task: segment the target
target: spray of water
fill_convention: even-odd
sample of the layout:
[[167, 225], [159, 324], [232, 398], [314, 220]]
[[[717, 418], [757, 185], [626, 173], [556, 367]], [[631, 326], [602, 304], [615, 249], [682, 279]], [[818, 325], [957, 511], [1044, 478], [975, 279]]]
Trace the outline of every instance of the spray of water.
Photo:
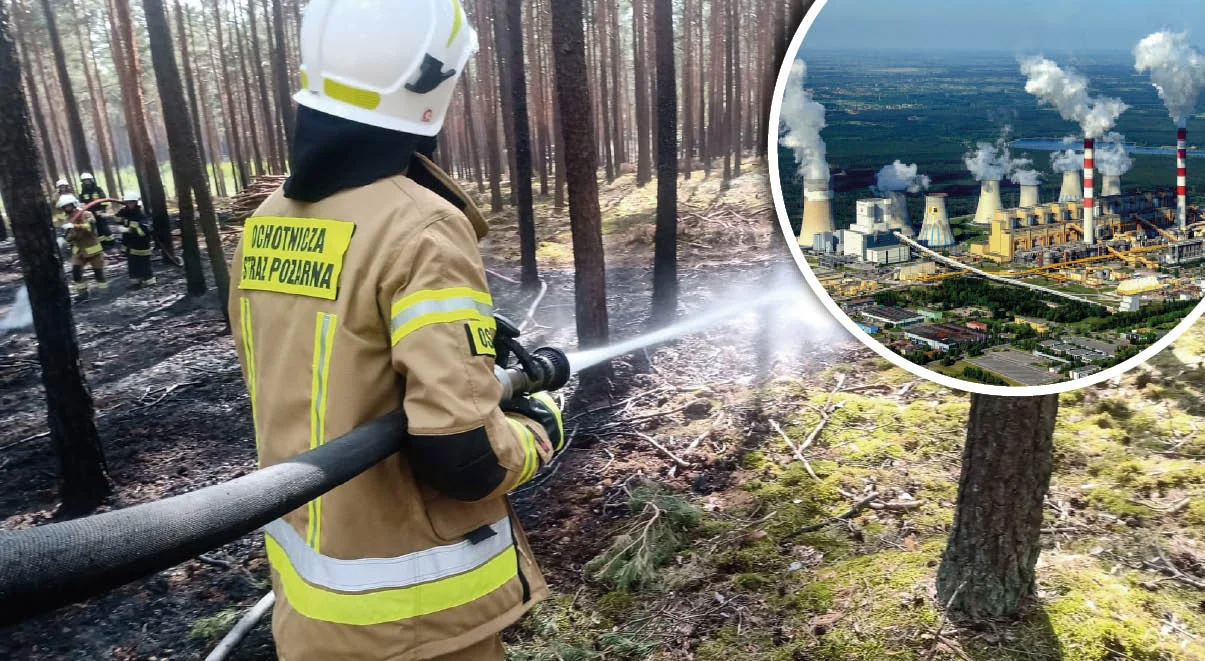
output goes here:
[[33, 324], [33, 319], [27, 291], [24, 287], [18, 290], [16, 298], [12, 306], [5, 316], [0, 321], [0, 332], [5, 332], [13, 330], [18, 330], [26, 328]]
[[771, 292], [751, 299], [747, 297], [734, 297], [734, 302], [721, 305], [708, 312], [699, 314], [663, 329], [609, 346], [569, 353], [568, 357], [573, 372], [578, 372], [630, 353], [679, 338], [720, 324], [728, 320], [772, 306], [791, 306], [803, 323], [813, 327], [817, 337], [831, 335], [838, 325], [820, 306], [810, 291], [797, 287], [773, 287]]

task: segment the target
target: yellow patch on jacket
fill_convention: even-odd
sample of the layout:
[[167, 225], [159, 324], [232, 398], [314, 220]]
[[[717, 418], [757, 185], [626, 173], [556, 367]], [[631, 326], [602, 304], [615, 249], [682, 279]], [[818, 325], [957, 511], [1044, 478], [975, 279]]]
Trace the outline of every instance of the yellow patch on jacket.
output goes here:
[[240, 289], [264, 291], [304, 296], [328, 300], [336, 300], [345, 255], [355, 229], [353, 222], [324, 219], [307, 219], [264, 216], [249, 218], [244, 231]]

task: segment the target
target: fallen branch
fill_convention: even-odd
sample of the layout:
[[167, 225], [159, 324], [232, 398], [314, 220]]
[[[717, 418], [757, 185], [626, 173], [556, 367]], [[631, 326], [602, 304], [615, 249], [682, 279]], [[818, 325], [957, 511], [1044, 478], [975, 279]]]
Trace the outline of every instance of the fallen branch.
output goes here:
[[651, 436], [640, 432], [633, 431], [628, 433], [639, 437], [647, 441], [675, 462], [679, 466], [683, 468], [688, 468], [690, 464], [681, 459]]
[[531, 305], [525, 319], [520, 326], [520, 331], [525, 331], [531, 327], [527, 324], [538, 325], [534, 319], [534, 315], [540, 304], [544, 299], [548, 290], [548, 286], [546, 281], [540, 280], [541, 287], [540, 291]]
[[909, 511], [917, 509], [926, 504], [926, 500], [913, 500], [909, 501], [895, 501], [884, 503], [873, 502], [868, 506], [875, 510], [900, 511]]
[[943, 630], [947, 621], [947, 615], [949, 610], [959, 594], [966, 585], [966, 581], [963, 581], [955, 590], [947, 601], [944, 608], [934, 635], [935, 642], [924, 658], [924, 661], [929, 661], [935, 654], [938, 646], [941, 642]]
[[869, 507], [872, 502], [878, 499], [879, 493], [875, 491], [856, 502], [846, 511], [836, 516], [808, 526], [798, 529], [799, 533], [815, 532], [833, 523], [848, 520], [853, 518]]
[[791, 449], [798, 460], [803, 463], [805, 469], [810, 476], [817, 481], [821, 480], [814, 471], [806, 457], [803, 454], [801, 449], [794, 444], [785, 432], [776, 421], [770, 420], [770, 425], [782, 438]]

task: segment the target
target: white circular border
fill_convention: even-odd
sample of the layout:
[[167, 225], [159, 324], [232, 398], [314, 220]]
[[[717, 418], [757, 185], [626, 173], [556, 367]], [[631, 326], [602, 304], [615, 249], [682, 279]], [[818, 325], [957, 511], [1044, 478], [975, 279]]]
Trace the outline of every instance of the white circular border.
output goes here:
[[783, 199], [778, 148], [778, 137], [781, 124], [781, 102], [787, 84], [791, 66], [797, 57], [805, 37], [829, 0], [816, 0], [792, 40], [779, 73], [771, 108], [768, 153], [771, 186], [775, 208], [793, 258], [817, 297], [844, 328], [877, 354], [918, 377], [955, 389], [985, 395], [1010, 396], [1034, 396], [1063, 393], [1093, 385], [1118, 377], [1147, 361], [1165, 349], [1195, 323], [1205, 312], [1205, 299], [1192, 310], [1181, 323], [1147, 349], [1127, 361], [1082, 379], [1039, 386], [996, 386], [966, 381], [938, 373], [911, 362], [889, 349], [860, 328], [840, 307], [824, 288], [807, 263], [794, 235]]

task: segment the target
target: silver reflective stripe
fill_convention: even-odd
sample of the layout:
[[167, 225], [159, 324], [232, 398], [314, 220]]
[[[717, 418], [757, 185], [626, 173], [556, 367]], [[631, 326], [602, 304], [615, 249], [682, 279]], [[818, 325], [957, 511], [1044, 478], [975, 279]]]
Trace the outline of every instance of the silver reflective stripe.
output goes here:
[[392, 558], [372, 558], [353, 560], [341, 560], [322, 555], [312, 549], [290, 524], [280, 518], [265, 526], [264, 531], [280, 545], [299, 576], [308, 583], [319, 587], [342, 592], [358, 592], [406, 587], [450, 577], [472, 570], [484, 564], [512, 546], [512, 532], [509, 517], [505, 517], [490, 526], [496, 534], [478, 544], [465, 541]]
[[392, 332], [396, 333], [406, 324], [425, 315], [437, 313], [455, 312], [465, 310], [473, 310], [487, 317], [493, 317], [494, 309], [491, 305], [479, 302], [470, 297], [457, 297], [447, 299], [423, 301], [409, 306], [397, 313], [392, 320]]

